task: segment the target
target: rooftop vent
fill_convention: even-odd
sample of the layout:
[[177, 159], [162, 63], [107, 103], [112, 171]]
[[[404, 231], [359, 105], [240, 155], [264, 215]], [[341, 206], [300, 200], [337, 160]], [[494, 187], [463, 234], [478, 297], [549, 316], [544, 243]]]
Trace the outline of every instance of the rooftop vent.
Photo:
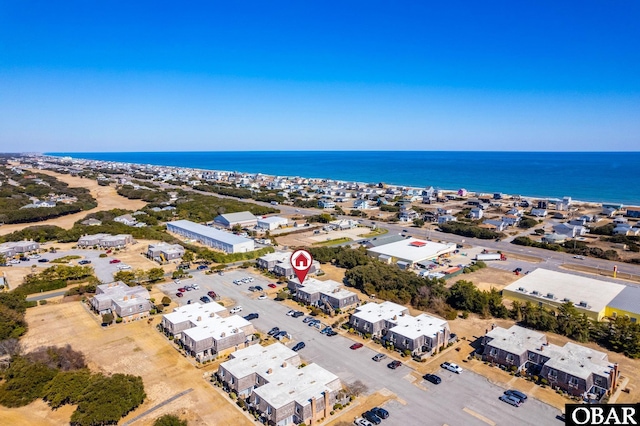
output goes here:
[[540, 295], [540, 293], [536, 290], [535, 290], [531, 293], [534, 295]]
[[580, 301], [579, 304], [580, 307], [586, 307], [588, 306], [587, 301]]
[[554, 299], [555, 298], [553, 293], [547, 293], [547, 296], [546, 297], [550, 299]]
[[522, 287], [518, 287], [520, 288], [517, 288], [517, 290], [522, 292], [526, 292], [526, 289]]
[[564, 302], [570, 302], [570, 299], [569, 298], [565, 298], [561, 300]]

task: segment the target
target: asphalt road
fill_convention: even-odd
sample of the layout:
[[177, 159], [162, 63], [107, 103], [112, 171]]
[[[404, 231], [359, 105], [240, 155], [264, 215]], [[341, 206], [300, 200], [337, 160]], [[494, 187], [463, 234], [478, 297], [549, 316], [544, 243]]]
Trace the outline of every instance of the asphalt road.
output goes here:
[[[366, 347], [356, 350], [349, 349], [353, 341], [341, 335], [330, 337], [320, 334], [318, 330], [303, 323], [303, 317], [295, 318], [285, 315], [291, 308], [272, 299], [257, 300], [258, 293], [248, 292], [248, 286], [259, 285], [265, 288], [269, 281], [264, 277], [239, 270], [223, 275], [206, 275], [196, 271], [192, 280], [182, 280], [180, 284], [170, 283], [160, 287], [179, 303], [184, 304], [190, 299], [195, 302], [210, 289], [223, 297], [233, 299], [243, 307], [242, 316], [255, 311], [261, 316], [252, 322], [258, 330], [265, 333], [275, 326], [287, 331], [292, 337], [291, 341], [286, 343], [290, 347], [302, 340], [307, 346], [299, 352], [305, 363], [314, 362], [339, 376], [345, 384], [359, 379], [367, 386], [369, 393], [385, 389], [397, 395], [399, 401], [391, 401], [385, 406], [393, 416], [384, 424], [421, 425], [507, 425], [560, 424], [554, 417], [559, 414], [557, 409], [532, 398], [520, 407], [513, 407], [498, 400], [504, 389], [488, 382], [485, 378], [470, 371], [465, 371], [460, 375], [441, 370], [437, 372], [444, 381], [437, 386], [427, 382], [404, 365], [395, 370], [387, 368], [389, 358], [377, 363], [371, 359], [377, 352]], [[202, 289], [185, 293], [181, 299], [175, 296], [178, 287], [196, 281]], [[256, 280], [249, 284], [234, 285], [233, 280], [251, 275]]]

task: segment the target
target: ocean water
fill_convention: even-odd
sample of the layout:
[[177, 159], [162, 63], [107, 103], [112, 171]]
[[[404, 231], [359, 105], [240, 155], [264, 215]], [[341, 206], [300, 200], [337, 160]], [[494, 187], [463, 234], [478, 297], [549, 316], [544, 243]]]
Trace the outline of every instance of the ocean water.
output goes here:
[[399, 151], [252, 151], [248, 152], [126, 152], [92, 153], [47, 153], [50, 155], [109, 161], [255, 173], [284, 176], [299, 176], [371, 183], [383, 183], [420, 187], [432, 186], [449, 190], [465, 189], [476, 192], [501, 192], [506, 194], [542, 197], [555, 197], [572, 196], [575, 200], [599, 202], [615, 202], [627, 205], [640, 205], [640, 152], [493, 152]]

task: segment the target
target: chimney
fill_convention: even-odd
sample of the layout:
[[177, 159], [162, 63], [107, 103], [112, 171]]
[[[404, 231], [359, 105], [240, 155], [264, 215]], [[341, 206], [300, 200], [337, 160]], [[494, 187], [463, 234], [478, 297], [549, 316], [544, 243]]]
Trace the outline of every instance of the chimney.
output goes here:
[[202, 319], [201, 315], [200, 317], [199, 315], [197, 318], [197, 321], [201, 321]]
[[267, 374], [272, 374], [272, 372], [273, 372], [271, 368], [270, 367], [267, 371]]
[[315, 419], [316, 421], [316, 414], [317, 406], [316, 399], [317, 398], [313, 397], [311, 399], [311, 414], [310, 425], [312, 426], [316, 424]]
[[287, 367], [287, 363], [285, 362], [283, 362], [281, 366], [283, 367], [281, 368], [286, 368]]
[[324, 418], [328, 418], [331, 410], [330, 405], [330, 400], [329, 398], [330, 394], [329, 392], [325, 390], [323, 393], [324, 403]]

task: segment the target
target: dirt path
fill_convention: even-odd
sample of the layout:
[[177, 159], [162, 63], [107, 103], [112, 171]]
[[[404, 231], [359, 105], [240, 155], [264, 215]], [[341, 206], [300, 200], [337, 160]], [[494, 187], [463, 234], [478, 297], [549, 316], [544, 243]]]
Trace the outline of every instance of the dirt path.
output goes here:
[[72, 228], [75, 222], [85, 217], [87, 214], [105, 210], [110, 210], [116, 208], [132, 210], [137, 210], [145, 206], [146, 202], [139, 200], [130, 200], [117, 194], [116, 189], [110, 186], [101, 186], [94, 180], [56, 173], [46, 170], [24, 169], [36, 173], [41, 173], [53, 176], [72, 187], [83, 187], [88, 189], [93, 197], [97, 200], [98, 206], [93, 209], [39, 222], [4, 225], [0, 227], [0, 235], [5, 235], [15, 231], [23, 229], [28, 226], [39, 225], [55, 225], [67, 229]]

